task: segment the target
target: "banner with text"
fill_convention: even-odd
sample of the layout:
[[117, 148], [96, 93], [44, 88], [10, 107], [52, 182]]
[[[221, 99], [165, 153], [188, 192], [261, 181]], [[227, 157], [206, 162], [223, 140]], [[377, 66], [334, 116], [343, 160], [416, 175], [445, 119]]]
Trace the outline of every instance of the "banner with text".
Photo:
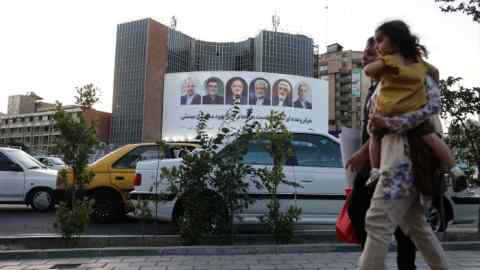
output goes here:
[[196, 134], [197, 117], [201, 111], [209, 113], [212, 117], [208, 124], [208, 132], [212, 134], [216, 132], [219, 126], [223, 123], [226, 112], [233, 107], [234, 102], [239, 101], [241, 112], [240, 118], [235, 123], [241, 124], [246, 117], [248, 109], [252, 109], [254, 118], [263, 122], [273, 110], [285, 112], [286, 118], [286, 125], [292, 131], [303, 132], [328, 132], [328, 83], [322, 80], [306, 77], [271, 73], [251, 72], [220, 71], [218, 72], [200, 72], [170, 73], [165, 75], [164, 88], [163, 139], [169, 141], [179, 141], [192, 140]]

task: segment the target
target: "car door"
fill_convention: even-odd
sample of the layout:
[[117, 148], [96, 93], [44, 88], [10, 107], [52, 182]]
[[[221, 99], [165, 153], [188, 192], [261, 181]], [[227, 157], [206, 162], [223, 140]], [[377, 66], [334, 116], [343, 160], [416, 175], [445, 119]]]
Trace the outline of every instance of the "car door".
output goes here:
[[344, 202], [345, 174], [342, 165], [340, 147], [337, 142], [325, 136], [314, 134], [294, 134], [293, 138], [292, 145], [296, 160], [296, 165], [294, 168], [295, 181], [303, 187], [297, 187], [297, 206], [302, 207], [302, 214], [301, 223], [330, 224], [335, 223], [338, 214]]
[[134, 190], [133, 181], [135, 176], [135, 172], [136, 166], [139, 161], [146, 160], [164, 158], [165, 154], [165, 150], [160, 148], [158, 145], [143, 145], [135, 148], [119, 159], [114, 163], [113, 162], [110, 175], [111, 179], [110, 178], [111, 182], [120, 189], [127, 192]]
[[25, 174], [22, 168], [18, 164], [14, 162], [7, 156], [3, 153], [0, 152], [0, 201], [5, 202], [12, 202], [23, 201], [24, 197], [25, 181]]
[[[259, 223], [259, 217], [264, 215], [268, 212], [267, 205], [269, 197], [268, 191], [263, 188], [257, 188], [255, 184], [251, 183], [249, 187], [249, 196], [254, 199], [254, 203], [244, 210], [241, 215], [243, 223]], [[273, 160], [270, 154], [266, 150], [267, 141], [263, 140], [254, 140], [249, 142], [247, 152], [244, 158], [244, 163], [251, 165], [255, 168], [272, 168]], [[280, 184], [277, 191], [277, 195], [280, 199], [281, 211], [287, 211], [289, 207], [295, 205], [295, 188], [284, 184]], [[293, 182], [295, 182], [292, 163], [288, 162], [283, 169], [287, 179]]]

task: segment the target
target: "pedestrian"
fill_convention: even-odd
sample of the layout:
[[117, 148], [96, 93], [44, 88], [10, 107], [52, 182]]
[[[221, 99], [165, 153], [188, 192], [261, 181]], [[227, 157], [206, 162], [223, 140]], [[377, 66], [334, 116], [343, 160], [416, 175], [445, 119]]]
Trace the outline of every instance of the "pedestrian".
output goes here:
[[[382, 83], [376, 99], [375, 113], [390, 117], [417, 110], [424, 106], [427, 102], [427, 97], [425, 86], [427, 74], [438, 80], [438, 70], [423, 60], [428, 54], [425, 47], [419, 44], [417, 37], [411, 33], [408, 26], [403, 21], [395, 20], [384, 23], [375, 31], [375, 37], [379, 58], [364, 67], [365, 75], [380, 79]], [[465, 178], [463, 171], [458, 167], [451, 151], [442, 138], [437, 135], [431, 122], [427, 121], [421, 125], [422, 131], [418, 133], [425, 143], [429, 145], [436, 155], [448, 168], [455, 178]], [[379, 169], [380, 163], [380, 142], [385, 130], [381, 129], [369, 129], [371, 136], [369, 147], [371, 166], [370, 178], [366, 185], [376, 182], [381, 173]]]
[[[378, 171], [372, 171], [378, 180], [365, 221], [365, 227], [367, 234], [367, 239], [359, 262], [361, 270], [370, 270], [385, 269], [385, 261], [390, 241], [397, 226], [414, 241], [415, 245], [421, 252], [431, 269], [439, 270], [448, 269], [447, 263], [443, 249], [426, 220], [422, 203], [428, 199], [419, 192], [417, 183], [431, 181], [431, 179], [415, 178], [414, 167], [411, 157], [409, 141], [410, 132], [395, 133], [394, 129], [406, 121], [387, 119], [382, 114], [372, 114], [369, 119], [370, 130], [376, 132], [374, 140], [378, 141], [370, 150], [370, 159], [374, 165], [378, 161]], [[381, 87], [371, 98], [373, 102], [371, 108], [373, 112], [381, 111], [391, 117], [397, 117], [403, 113], [415, 113], [419, 109], [428, 105], [428, 96], [425, 88], [421, 88], [427, 80], [427, 71], [436, 70], [421, 60], [419, 51], [426, 51], [418, 45], [418, 39], [410, 33], [408, 26], [403, 21], [391, 21], [381, 25], [375, 33], [375, 39], [377, 43], [377, 49], [382, 55], [383, 59], [370, 64], [365, 68], [366, 74], [376, 78], [381, 78]], [[434, 127], [427, 120], [420, 127], [416, 127], [416, 136], [423, 136], [433, 133]], [[439, 155], [438, 149], [434, 149], [437, 156], [445, 160], [445, 155]], [[407, 82], [412, 82], [413, 87], [403, 87]], [[439, 147], [438, 141], [434, 144], [427, 144], [432, 147]], [[410, 77], [411, 81], [407, 80], [402, 76]], [[372, 136], [368, 142], [372, 146]], [[406, 99], [412, 101], [404, 104]], [[432, 80], [428, 80], [429, 84], [433, 84]], [[377, 133], [381, 129], [381, 136]]]
[[[380, 82], [373, 77], [363, 105], [362, 130], [361, 128], [362, 145], [361, 149], [356, 152], [348, 162], [346, 167], [356, 171], [357, 175], [354, 181], [348, 211], [349, 216], [352, 222], [354, 232], [363, 247], [365, 243], [367, 236], [365, 229], [365, 219], [366, 213], [370, 205], [370, 201], [373, 195], [374, 187], [365, 185], [370, 175], [370, 168], [368, 154], [368, 143], [369, 137], [367, 131], [367, 123], [369, 115], [370, 105], [370, 99]], [[416, 248], [412, 241], [402, 232], [400, 228], [396, 228], [395, 235], [397, 243], [397, 265], [399, 270], [415, 270], [415, 262]], [[374, 61], [377, 57], [376, 45], [374, 37], [368, 39], [366, 47], [363, 54], [362, 65], [364, 66]], [[420, 111], [424, 110], [423, 107]]]

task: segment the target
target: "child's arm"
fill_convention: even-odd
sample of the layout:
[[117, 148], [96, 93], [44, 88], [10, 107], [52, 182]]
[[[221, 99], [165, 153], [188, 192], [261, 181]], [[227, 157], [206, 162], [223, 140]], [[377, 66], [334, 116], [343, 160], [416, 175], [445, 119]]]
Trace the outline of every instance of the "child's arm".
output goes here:
[[382, 76], [384, 74], [398, 74], [399, 72], [398, 68], [393, 66], [388, 65], [386, 64], [384, 59], [380, 58], [369, 64], [365, 67], [365, 74], [370, 77], [374, 78], [378, 78]]
[[378, 59], [365, 66], [364, 70], [366, 75], [373, 78], [381, 77], [381, 76], [383, 73], [385, 66], [385, 64], [383, 60], [382, 59]]

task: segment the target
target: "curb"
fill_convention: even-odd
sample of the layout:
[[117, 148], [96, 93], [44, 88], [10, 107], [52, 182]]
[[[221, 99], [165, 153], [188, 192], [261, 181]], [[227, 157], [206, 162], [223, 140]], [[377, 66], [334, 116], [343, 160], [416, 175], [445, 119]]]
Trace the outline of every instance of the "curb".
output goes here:
[[[346, 252], [361, 252], [360, 246], [349, 244], [301, 244], [297, 245], [263, 245], [241, 246], [200, 246], [141, 248], [132, 247], [110, 248], [60, 249], [4, 251], [0, 253], [0, 260], [48, 259], [61, 258], [96, 257], [135, 256], [162, 256], [185, 255], [244, 255], [267, 254], [304, 253]], [[469, 242], [453, 242], [441, 243], [446, 251], [461, 251], [465, 250], [472, 251], [480, 251], [480, 241], [473, 241]], [[395, 250], [392, 247], [390, 251]]]
[[[86, 249], [91, 248], [106, 248], [135, 247], [141, 248], [150, 247], [167, 247], [186, 246], [180, 235], [80, 235], [77, 239], [78, 242], [76, 248]], [[39, 235], [22, 235], [0, 236], [0, 251], [13, 250], [27, 250], [46, 249], [53, 250], [65, 248], [65, 242], [61, 235], [57, 234], [43, 234]], [[335, 231], [317, 231], [313, 232], [304, 232], [296, 234], [291, 244], [300, 245], [305, 245], [324, 244], [331, 245], [344, 243], [338, 241], [336, 235]], [[233, 243], [238, 246], [249, 245], [273, 245], [276, 243], [270, 234], [236, 234], [233, 239]], [[458, 231], [456, 232], [438, 233], [437, 236], [442, 243], [457, 242], [471, 242], [480, 241], [480, 234], [475, 231]], [[222, 246], [231, 245], [231, 242], [220, 236], [218, 237], [211, 237], [202, 241], [201, 245], [210, 246]]]

